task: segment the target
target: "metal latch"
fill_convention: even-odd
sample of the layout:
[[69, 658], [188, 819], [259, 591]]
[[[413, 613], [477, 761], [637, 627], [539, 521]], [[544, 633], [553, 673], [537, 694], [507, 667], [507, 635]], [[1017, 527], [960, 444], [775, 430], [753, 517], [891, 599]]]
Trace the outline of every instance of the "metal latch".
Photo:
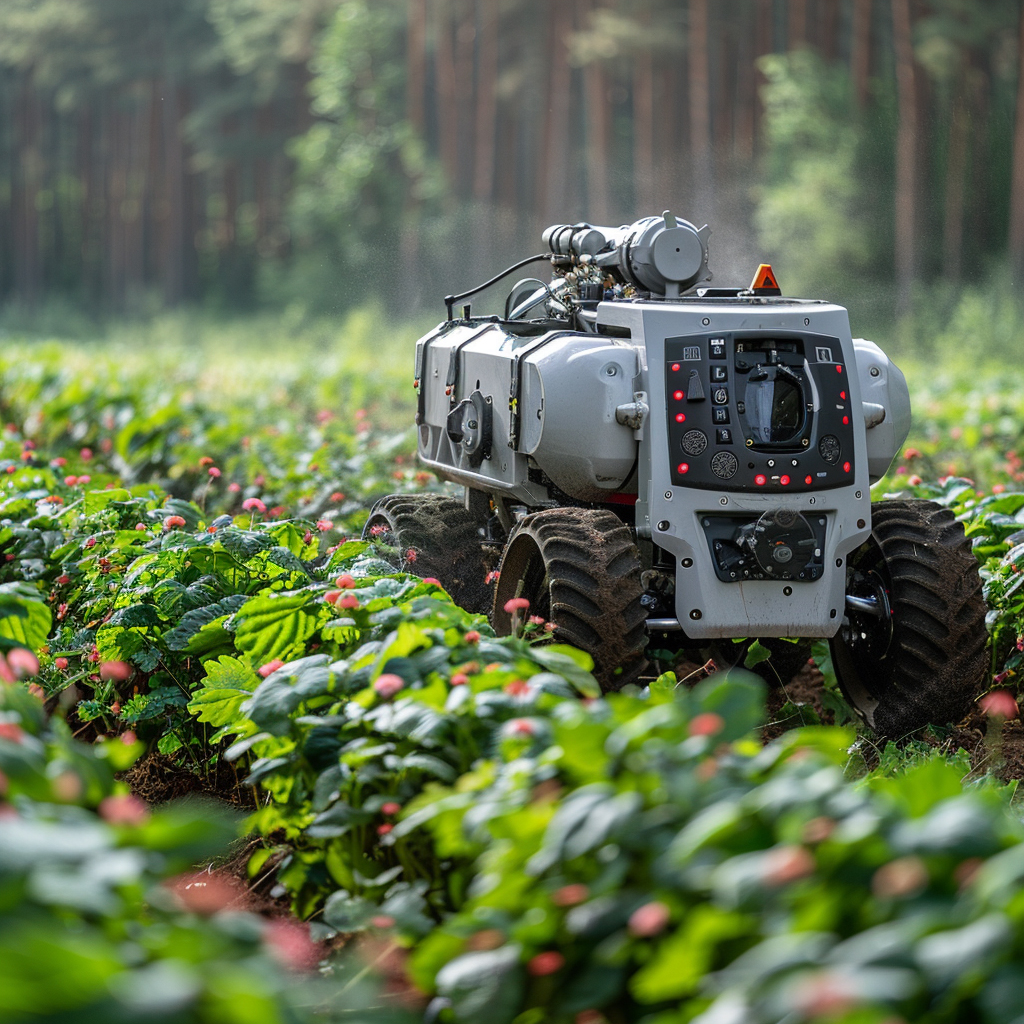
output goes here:
[[650, 411], [647, 400], [648, 396], [645, 391], [635, 391], [633, 397], [635, 401], [617, 406], [616, 411], [616, 418], [617, 422], [632, 429], [636, 440], [642, 440], [645, 421]]

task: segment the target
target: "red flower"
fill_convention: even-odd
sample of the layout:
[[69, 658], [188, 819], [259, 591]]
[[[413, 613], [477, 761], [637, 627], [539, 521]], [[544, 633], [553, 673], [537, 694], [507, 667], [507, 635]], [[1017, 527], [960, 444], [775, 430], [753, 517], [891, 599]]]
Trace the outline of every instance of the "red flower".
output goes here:
[[394, 801], [388, 801], [381, 805], [381, 811], [384, 815], [391, 816], [397, 815], [401, 809], [401, 804]]
[[57, 613], [57, 620], [63, 620], [67, 614], [69, 607], [67, 603], [63, 603], [59, 605]]
[[259, 498], [251, 497], [246, 499], [242, 503], [242, 509], [248, 511], [254, 511], [262, 513], [266, 511], [266, 505]]
[[201, 870], [177, 876], [164, 882], [164, 886], [173, 894], [175, 901], [182, 910], [206, 916], [214, 914], [236, 903], [241, 904], [245, 901], [246, 890], [238, 880], [219, 871]]
[[241, 485], [233, 480], [232, 482], [228, 484], [228, 491], [232, 493], [239, 493], [241, 490]]
[[326, 532], [333, 528], [333, 522], [323, 519], [317, 521], [316, 526], [319, 532]]
[[208, 475], [212, 478], [219, 478], [221, 475], [221, 470], [215, 466], [211, 466], [208, 470]]
[[395, 924], [395, 919], [388, 915], [375, 915], [370, 919], [370, 923], [377, 928], [385, 929], [393, 927]]
[[78, 481], [78, 477], [74, 475], [69, 475], [64, 478], [64, 483], [68, 486], [75, 486]]
[[514, 679], [506, 684], [503, 688], [505, 692], [513, 696], [524, 696], [530, 693], [530, 687], [528, 683], [522, 680]]
[[635, 910], [629, 919], [628, 926], [630, 932], [636, 937], [650, 937], [660, 934], [667, 926], [670, 920], [670, 910], [665, 904], [659, 901], [652, 901]]
[[137, 826], [145, 822], [149, 816], [149, 811], [146, 804], [136, 796], [129, 794], [121, 794], [107, 797], [101, 802], [98, 809], [101, 817], [109, 823]]
[[422, 582], [426, 584], [430, 584], [436, 586], [441, 587], [443, 586], [440, 581], [436, 578], [432, 577], [423, 577]]
[[559, 951], [549, 950], [537, 954], [527, 962], [527, 968], [530, 974], [536, 977], [540, 977], [553, 974], [560, 970], [565, 964], [565, 958]]
[[337, 607], [350, 610], [359, 607], [359, 602], [358, 597], [353, 593], [346, 593], [337, 600]]
[[332, 604], [336, 604], [343, 595], [343, 590], [330, 590], [325, 593], [325, 602]]
[[563, 886], [554, 892], [551, 897], [556, 906], [575, 906], [585, 901], [589, 896], [589, 890], [587, 886], [583, 884], [576, 883]]
[[68, 668], [69, 662], [67, 658], [63, 657], [57, 657], [54, 662], [55, 667], [62, 672]]
[[387, 835], [393, 830], [394, 826], [389, 823], [385, 823], [378, 826], [376, 830], [378, 835], [383, 836]]
[[210, 466], [214, 464], [215, 460], [211, 457], [205, 455], [199, 458], [198, 463], [200, 467]]
[[499, 580], [500, 576], [500, 572], [497, 570], [492, 570], [486, 574], [484, 582], [486, 584], [490, 584]]
[[88, 549], [92, 548], [96, 545], [97, 541], [95, 537], [91, 536], [84, 541], [84, 547]]
[[121, 708], [120, 702], [115, 700], [111, 705], [110, 708], [111, 713], [116, 716], [120, 714]]
[[80, 451], [80, 456], [83, 461], [88, 461], [92, 459], [93, 455], [93, 451], [87, 447], [83, 447]]
[[473, 645], [476, 644], [481, 640], [481, 634], [475, 630], [469, 630], [464, 636], [465, 643]]
[[7, 662], [18, 678], [37, 675], [39, 671], [39, 663], [37, 657], [29, 650], [25, 648], [14, 648], [7, 653]]
[[344, 574], [335, 579], [335, 585], [342, 589], [353, 589], [356, 585], [356, 580], [350, 575]]
[[143, 531], [147, 530], [146, 524], [142, 523], [137, 523], [135, 527], [135, 531]]
[[66, 585], [71, 582], [71, 577], [63, 573], [61, 576], [57, 578], [56, 583], [58, 586], [62, 586]]
[[0, 739], [8, 740], [15, 743], [20, 743], [24, 734], [20, 726], [14, 723], [6, 722], [0, 722]]
[[405, 684], [404, 680], [400, 676], [390, 673], [380, 675], [374, 682], [373, 687], [374, 691], [383, 699], [389, 699], [395, 695], [404, 688]]
[[504, 609], [506, 613], [513, 614], [521, 610], [525, 610], [530, 607], [530, 603], [528, 599], [519, 597], [509, 599], [505, 604]]
[[904, 453], [904, 457], [908, 460], [912, 460], [916, 458], [920, 458], [922, 453], [917, 449], [909, 446]]
[[725, 726], [724, 718], [717, 714], [710, 711], [696, 715], [691, 721], [689, 727], [689, 734], [693, 736], [713, 736], [720, 732]]
[[451, 676], [450, 683], [453, 686], [459, 686], [468, 684], [469, 680], [469, 677], [463, 673], [456, 673]]
[[186, 525], [184, 518], [178, 515], [171, 515], [164, 518], [163, 523], [166, 530], [182, 527]]
[[281, 659], [274, 659], [265, 664], [258, 669], [258, 674], [265, 678], [266, 678], [285, 664]]
[[982, 697], [979, 703], [981, 709], [988, 717], [1009, 719], [1016, 718], [1019, 712], [1017, 701], [1007, 690], [994, 690]]
[[405, 558], [408, 563], [416, 563], [418, 556], [416, 550], [412, 548], [409, 548], [406, 553]]
[[131, 666], [123, 661], [115, 660], [102, 663], [100, 667], [100, 673], [101, 679], [117, 681], [123, 681], [128, 679], [132, 672]]
[[329, 500], [333, 503], [340, 503], [344, 501], [346, 496], [343, 492], [337, 491], [331, 494]]
[[918, 486], [922, 484], [922, 478], [918, 475], [915, 474], [910, 476], [907, 481], [910, 486]]
[[534, 735], [535, 728], [532, 722], [527, 719], [514, 719], [506, 723], [503, 729], [509, 736], [529, 737]]
[[57, 457], [50, 461], [51, 467], [56, 468], [63, 468], [67, 463], [67, 459], [63, 457]]
[[281, 965], [290, 970], [306, 972], [314, 970], [321, 956], [321, 950], [310, 937], [308, 924], [284, 918], [274, 918], [267, 923], [264, 933], [264, 942], [270, 953]]

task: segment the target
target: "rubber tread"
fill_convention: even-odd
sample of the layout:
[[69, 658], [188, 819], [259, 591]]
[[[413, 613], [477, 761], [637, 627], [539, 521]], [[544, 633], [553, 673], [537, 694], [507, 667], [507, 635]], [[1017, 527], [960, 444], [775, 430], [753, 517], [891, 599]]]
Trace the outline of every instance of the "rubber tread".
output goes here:
[[[380, 541], [394, 548], [396, 553], [388, 559], [399, 570], [439, 580], [458, 605], [473, 612], [486, 614], [491, 606], [492, 587], [484, 580], [496, 561], [492, 550], [484, 545], [484, 529], [459, 500], [446, 495], [430, 494], [393, 494], [380, 499], [374, 505], [363, 531], [363, 539]], [[371, 531], [378, 526], [384, 526], [384, 532], [374, 537]], [[408, 560], [408, 550], [414, 551], [414, 560]]]
[[561, 508], [541, 511], [525, 517], [511, 535], [502, 558], [499, 581], [494, 597], [491, 621], [500, 636], [511, 633], [511, 615], [503, 610], [510, 597], [523, 596], [531, 600], [531, 613], [540, 614], [555, 624], [554, 641], [574, 645], [594, 657], [594, 674], [605, 693], [637, 681], [647, 664], [644, 652], [647, 644], [646, 613], [640, 601], [644, 592], [639, 553], [628, 528], [613, 514], [604, 510]]
[[893, 639], [886, 657], [871, 665], [860, 665], [862, 685], [879, 701], [872, 717], [875, 730], [887, 737], [901, 737], [929, 723], [941, 724], [962, 719], [981, 689], [988, 665], [986, 611], [978, 565], [962, 526], [951, 511], [930, 501], [893, 499], [872, 506], [872, 535], [880, 550], [891, 581], [890, 601], [893, 609]]

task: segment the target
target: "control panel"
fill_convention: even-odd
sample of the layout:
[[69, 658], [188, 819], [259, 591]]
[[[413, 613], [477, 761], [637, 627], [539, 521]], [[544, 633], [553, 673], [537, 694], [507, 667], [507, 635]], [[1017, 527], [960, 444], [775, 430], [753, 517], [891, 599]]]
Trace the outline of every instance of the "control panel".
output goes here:
[[786, 493], [819, 490], [847, 485], [854, 477], [854, 436], [848, 374], [838, 338], [776, 331], [770, 332], [736, 332], [666, 338], [666, 394], [671, 478], [673, 485], [730, 491]]

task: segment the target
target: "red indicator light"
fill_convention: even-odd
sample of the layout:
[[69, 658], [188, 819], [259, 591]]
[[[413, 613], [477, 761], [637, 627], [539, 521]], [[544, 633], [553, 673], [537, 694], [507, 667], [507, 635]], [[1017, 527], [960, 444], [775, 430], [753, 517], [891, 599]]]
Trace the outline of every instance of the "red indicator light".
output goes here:
[[851, 470], [851, 466], [850, 462], [846, 462], [843, 464], [843, 468], [844, 472], [849, 473]]
[[842, 366], [837, 364], [836, 367], [837, 373], [842, 373]]
[[849, 423], [849, 417], [844, 415], [843, 419], [842, 421], [844, 425], [848, 425]]
[[845, 401], [847, 397], [846, 391], [842, 390], [840, 393], [840, 398]]
[[676, 401], [684, 399], [684, 393], [681, 391], [675, 391], [673, 396]]
[[688, 472], [690, 466], [686, 463], [682, 463], [678, 465], [677, 470], [680, 474], [684, 474]]
[[787, 486], [790, 482], [790, 477], [787, 475], [782, 475], [780, 479], [780, 485]]
[[671, 368], [673, 372], [678, 372], [680, 369], [680, 364], [678, 363], [674, 363]]
[[804, 481], [806, 485], [811, 485], [813, 482], [813, 478], [811, 475], [807, 475]]
[[755, 475], [754, 481], [757, 486], [764, 486], [766, 483], [766, 476], [762, 474]]
[[675, 417], [676, 422], [681, 423], [685, 422], [686, 418], [685, 414], [681, 413], [677, 413]]

